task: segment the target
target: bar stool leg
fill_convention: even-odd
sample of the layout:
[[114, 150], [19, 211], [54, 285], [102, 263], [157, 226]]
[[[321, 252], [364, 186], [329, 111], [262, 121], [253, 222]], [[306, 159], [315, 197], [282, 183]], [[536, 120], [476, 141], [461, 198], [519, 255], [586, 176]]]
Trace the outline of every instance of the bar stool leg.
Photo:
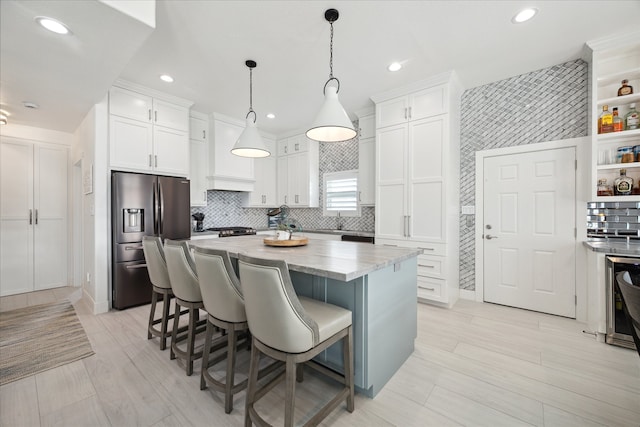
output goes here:
[[293, 427], [293, 421], [295, 405], [295, 395], [296, 373], [296, 364], [294, 361], [293, 356], [287, 354], [286, 359], [286, 366], [285, 411], [285, 427]]
[[347, 336], [343, 340], [343, 357], [345, 381], [345, 385], [349, 387], [349, 393], [347, 397], [347, 409], [350, 413], [354, 411], [354, 391], [353, 368], [353, 360], [352, 353], [353, 349], [352, 326], [349, 326]]
[[157, 292], [153, 291], [152, 292], [152, 298], [150, 311], [148, 329], [148, 334], [147, 339], [151, 339], [152, 337], [151, 329], [153, 328], [153, 323], [154, 321], [157, 302], [158, 296]]
[[232, 327], [228, 329], [227, 342], [227, 362], [226, 373], [225, 396], [225, 413], [229, 414], [233, 408], [233, 395], [232, 390], [234, 386], [234, 379], [236, 356], [237, 334], [236, 330]]
[[187, 361], [186, 372], [187, 376], [192, 375], [193, 371], [193, 357], [195, 342], [196, 327], [196, 323], [198, 319], [197, 313], [198, 309], [193, 308], [189, 308], [189, 322], [187, 342], [186, 363]]
[[250, 411], [253, 410], [253, 403], [254, 403], [257, 385], [258, 372], [259, 366], [260, 352], [255, 345], [254, 338], [252, 337], [251, 353], [249, 374], [245, 405], [245, 427], [251, 427], [252, 423], [250, 415]]
[[170, 360], [174, 360], [176, 358], [175, 353], [173, 347], [177, 340], [177, 336], [179, 325], [179, 320], [181, 311], [180, 310], [180, 306], [176, 298], [175, 304], [174, 317], [172, 336], [170, 348]]
[[205, 342], [203, 350], [202, 361], [201, 377], [200, 382], [200, 389], [203, 390], [207, 388], [205, 377], [205, 371], [207, 370], [209, 362], [209, 356], [214, 329], [215, 329], [213, 324], [207, 320], [206, 330], [205, 335]]
[[170, 304], [170, 296], [168, 291], [163, 296], [163, 320], [161, 326], [161, 333], [160, 350], [166, 350], [167, 332], [169, 320]]

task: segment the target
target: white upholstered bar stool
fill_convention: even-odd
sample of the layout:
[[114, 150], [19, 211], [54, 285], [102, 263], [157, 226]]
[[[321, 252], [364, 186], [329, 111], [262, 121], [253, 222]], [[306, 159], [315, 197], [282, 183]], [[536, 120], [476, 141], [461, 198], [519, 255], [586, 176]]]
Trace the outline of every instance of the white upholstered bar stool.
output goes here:
[[[223, 250], [196, 247], [194, 256], [204, 307], [208, 314], [205, 343], [203, 353], [200, 387], [202, 391], [208, 386], [225, 393], [225, 412], [230, 413], [233, 408], [233, 395], [246, 388], [247, 379], [235, 385], [236, 348], [238, 343], [238, 333], [246, 332], [248, 336], [248, 326], [240, 283], [233, 268], [228, 252]], [[209, 368], [224, 359], [226, 357], [226, 375], [224, 381], [218, 380], [211, 375]], [[226, 348], [226, 354], [210, 359], [212, 347], [214, 351], [219, 348]], [[216, 327], [223, 329], [228, 333], [214, 340], [213, 337]]]
[[[173, 294], [169, 277], [162, 243], [160, 237], [148, 236], [144, 236], [142, 243], [149, 276], [152, 284], [152, 297], [148, 327], [148, 340], [155, 336], [160, 337], [160, 349], [165, 351], [166, 345], [166, 341], [170, 333], [167, 329], [169, 320], [174, 316], [169, 314], [170, 304], [170, 300]], [[154, 319], [159, 295], [162, 296], [163, 304], [162, 316], [158, 319]], [[154, 326], [159, 323], [161, 324], [159, 329]]]
[[[195, 339], [197, 334], [204, 331], [206, 319], [199, 321], [199, 309], [204, 308], [195, 265], [186, 242], [166, 239], [164, 247], [168, 272], [175, 298], [174, 318], [170, 351], [171, 360], [177, 358], [184, 361], [186, 366], [186, 374], [190, 376], [193, 372], [193, 362], [202, 356], [202, 351], [195, 351]], [[187, 308], [188, 320], [187, 334], [179, 337], [179, 322], [181, 314], [181, 307]], [[186, 349], [181, 349], [177, 344], [186, 338]]]
[[[277, 260], [265, 260], [239, 254], [239, 273], [243, 291], [248, 322], [252, 337], [251, 361], [245, 411], [245, 426], [250, 426], [252, 422], [258, 425], [268, 425], [255, 409], [253, 404], [284, 378], [286, 383], [285, 400], [285, 427], [293, 426], [296, 379], [302, 381], [302, 362], [344, 384], [338, 394], [310, 418], [305, 425], [316, 425], [329, 414], [346, 398], [347, 411], [354, 412], [353, 354], [352, 349], [352, 313], [344, 308], [303, 297], [298, 297], [293, 287], [286, 262]], [[310, 360], [335, 343], [343, 340], [344, 377]], [[286, 366], [285, 372], [258, 389], [257, 385], [259, 358], [262, 353], [274, 359], [284, 361]]]

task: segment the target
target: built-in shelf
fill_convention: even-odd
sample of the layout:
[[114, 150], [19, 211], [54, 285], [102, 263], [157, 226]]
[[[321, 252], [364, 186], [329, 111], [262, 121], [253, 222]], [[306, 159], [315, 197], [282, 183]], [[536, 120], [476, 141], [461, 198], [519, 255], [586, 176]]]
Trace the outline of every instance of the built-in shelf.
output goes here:
[[640, 128], [635, 130], [629, 130], [617, 132], [598, 134], [597, 135], [598, 142], [606, 142], [616, 140], [621, 140], [633, 138], [640, 137]]
[[631, 103], [636, 103], [640, 102], [640, 93], [629, 94], [631, 95], [617, 96], [598, 100], [597, 105], [600, 107], [604, 105], [614, 106], [623, 105], [627, 105]]
[[598, 170], [624, 169], [635, 168], [640, 168], [640, 162], [633, 162], [629, 163], [616, 163], [612, 164], [600, 165], [597, 166]]

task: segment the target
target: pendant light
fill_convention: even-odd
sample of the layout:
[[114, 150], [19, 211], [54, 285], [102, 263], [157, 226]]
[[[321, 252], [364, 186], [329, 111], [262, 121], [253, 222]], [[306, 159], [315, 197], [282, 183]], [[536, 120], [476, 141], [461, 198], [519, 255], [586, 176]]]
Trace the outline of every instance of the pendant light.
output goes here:
[[[311, 139], [323, 142], [337, 142], [349, 140], [356, 136], [356, 132], [352, 123], [339, 101], [338, 96], [340, 85], [339, 80], [333, 76], [333, 24], [338, 18], [340, 13], [335, 9], [329, 9], [325, 11], [325, 19], [329, 22], [331, 27], [330, 38], [330, 69], [329, 78], [324, 86], [323, 92], [325, 96], [324, 102], [310, 129], [306, 133], [307, 137]], [[334, 79], [338, 87], [332, 86], [326, 87]]]
[[[252, 71], [258, 64], [252, 60], [246, 60], [245, 65], [249, 68], [250, 74], [250, 106], [249, 111], [246, 116], [246, 126], [236, 143], [231, 151], [232, 154], [242, 157], [257, 158], [266, 157], [270, 156], [270, 152], [267, 149], [262, 138], [259, 133], [255, 123], [257, 119], [257, 115], [252, 107]], [[253, 112], [253, 121], [250, 117]]]

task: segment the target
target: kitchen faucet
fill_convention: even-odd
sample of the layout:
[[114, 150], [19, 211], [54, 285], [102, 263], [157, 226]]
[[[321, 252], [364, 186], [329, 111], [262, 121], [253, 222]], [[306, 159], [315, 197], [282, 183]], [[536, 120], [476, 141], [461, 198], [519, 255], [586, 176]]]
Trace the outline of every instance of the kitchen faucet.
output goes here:
[[339, 213], [338, 211], [336, 219], [337, 218], [336, 224], [337, 222], [336, 229], [338, 230], [342, 230], [343, 226], [341, 219], [340, 212]]

